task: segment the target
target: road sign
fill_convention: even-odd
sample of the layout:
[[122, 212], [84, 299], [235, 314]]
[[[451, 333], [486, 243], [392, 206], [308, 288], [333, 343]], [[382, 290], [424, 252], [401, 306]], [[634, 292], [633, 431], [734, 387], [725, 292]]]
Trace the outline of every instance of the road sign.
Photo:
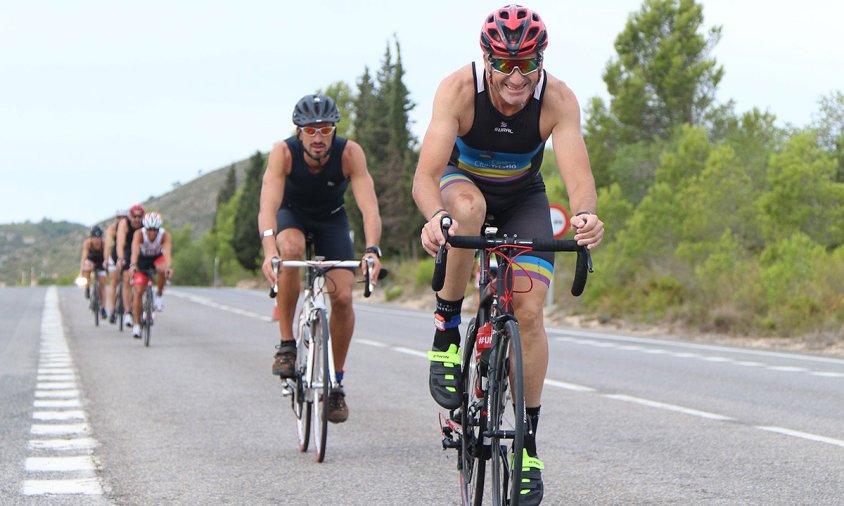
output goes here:
[[569, 226], [569, 217], [567, 211], [560, 205], [552, 203], [550, 205], [550, 211], [552, 226], [553, 236], [556, 240], [562, 238], [568, 230]]

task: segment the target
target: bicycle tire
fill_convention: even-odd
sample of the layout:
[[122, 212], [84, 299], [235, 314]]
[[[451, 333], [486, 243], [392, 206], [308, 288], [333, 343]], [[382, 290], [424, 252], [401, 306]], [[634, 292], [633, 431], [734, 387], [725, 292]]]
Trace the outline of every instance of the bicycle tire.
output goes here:
[[145, 347], [149, 347], [151, 333], [151, 329], [153, 318], [152, 314], [153, 308], [153, 295], [152, 288], [148, 286], [145, 291], [143, 303], [142, 328], [143, 334], [143, 342]]
[[[490, 360], [495, 362], [494, 381], [490, 389], [490, 408], [491, 482], [493, 504], [515, 506], [519, 503], [525, 424], [525, 412], [522, 351], [518, 324], [513, 320], [507, 320], [502, 329], [505, 339], [498, 339], [498, 346]], [[509, 455], [512, 455], [513, 463], [511, 468]]]
[[308, 452], [311, 425], [312, 401], [307, 399], [305, 392], [306, 375], [308, 370], [308, 365], [312, 359], [310, 352], [310, 325], [301, 325], [297, 338], [297, 353], [295, 378], [288, 381], [288, 386], [293, 388], [293, 393], [291, 397], [292, 409], [296, 418], [298, 446], [301, 452]]
[[456, 421], [461, 425], [462, 431], [459, 463], [462, 505], [467, 506], [480, 504], [483, 497], [483, 486], [486, 461], [481, 457], [482, 439], [480, 439], [480, 428], [484, 425], [483, 408], [483, 400], [476, 395], [475, 384], [477, 376], [477, 366], [475, 358], [475, 343], [477, 332], [476, 318], [472, 318], [469, 322], [463, 347], [463, 398], [460, 411], [461, 419]]
[[316, 312], [316, 317], [313, 321], [313, 338], [310, 344], [314, 351], [313, 383], [314, 393], [312, 412], [312, 424], [315, 458], [317, 462], [323, 462], [325, 457], [328, 421], [327, 410], [331, 379], [329, 376], [330, 372], [329, 361], [329, 332], [327, 318], [325, 310], [321, 309]]
[[118, 284], [116, 288], [115, 311], [118, 321], [118, 328], [120, 332], [123, 332], [124, 326], [124, 314], [125, 312], [122, 295], [122, 280], [118, 280]]
[[95, 270], [94, 275], [93, 293], [91, 295], [92, 302], [91, 303], [91, 308], [94, 312], [94, 316], [95, 326], [99, 327], [100, 311], [100, 288], [98, 274]]

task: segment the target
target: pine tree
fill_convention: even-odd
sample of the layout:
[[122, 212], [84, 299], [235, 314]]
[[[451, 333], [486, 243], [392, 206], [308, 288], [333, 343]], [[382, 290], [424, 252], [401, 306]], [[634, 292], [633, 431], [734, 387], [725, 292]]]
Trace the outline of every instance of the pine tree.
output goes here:
[[235, 164], [232, 164], [227, 172], [226, 178], [223, 185], [220, 189], [217, 196], [214, 222], [212, 225], [212, 232], [216, 229], [217, 216], [221, 206], [228, 202], [234, 195], [237, 189]]
[[260, 242], [258, 236], [257, 218], [259, 206], [262, 176], [265, 164], [265, 156], [258, 150], [250, 159], [250, 164], [247, 170], [244, 183], [240, 191], [240, 198], [234, 219], [234, 228], [230, 243], [235, 252], [238, 263], [247, 270], [254, 271], [258, 266], [258, 256], [260, 252]]

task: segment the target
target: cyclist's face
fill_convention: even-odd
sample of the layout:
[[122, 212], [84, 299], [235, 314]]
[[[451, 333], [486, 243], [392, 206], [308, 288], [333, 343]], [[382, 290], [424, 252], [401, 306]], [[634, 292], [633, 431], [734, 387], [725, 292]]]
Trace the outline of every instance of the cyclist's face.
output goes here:
[[[328, 127], [332, 127], [335, 125], [330, 122], [321, 122], [319, 123], [310, 124], [298, 129], [298, 137], [302, 140], [304, 148], [313, 159], [318, 159], [326, 155], [333, 140], [334, 132], [324, 134], [320, 131]], [[313, 136], [308, 134], [313, 132]]]
[[137, 214], [133, 213], [131, 213], [129, 217], [132, 225], [135, 229], [141, 226], [143, 222], [143, 214], [141, 213]]
[[[503, 101], [507, 106], [520, 108], [526, 105], [538, 83], [541, 72], [541, 59], [535, 70], [526, 75], [521, 72], [520, 68], [514, 68], [510, 65], [504, 67], [511, 71], [509, 75], [494, 69], [488, 56], [485, 60], [485, 67], [490, 85], [495, 95]], [[504, 60], [533, 60], [537, 58], [537, 54], [532, 54], [522, 58], [513, 58]]]

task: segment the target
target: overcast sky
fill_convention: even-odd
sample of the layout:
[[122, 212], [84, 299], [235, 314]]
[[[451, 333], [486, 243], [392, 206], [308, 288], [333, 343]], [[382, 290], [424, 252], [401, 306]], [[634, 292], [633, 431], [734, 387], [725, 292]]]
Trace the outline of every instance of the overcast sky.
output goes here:
[[[365, 68], [378, 69], [388, 41], [398, 37], [411, 98], [417, 105], [411, 114], [414, 134], [421, 140], [428, 122], [433, 95], [440, 79], [480, 55], [478, 37], [482, 19], [503, 1], [478, 0], [407, 2], [392, 0], [229, 1], [165, 0], [122, 2], [110, 0], [0, 0], [0, 223], [63, 219], [88, 225], [111, 216], [115, 210], [163, 193], [204, 173], [266, 150], [291, 132], [291, 109], [301, 96], [340, 80], [353, 86]], [[844, 58], [840, 21], [844, 16], [844, 3], [825, 1], [704, 0], [704, 27], [723, 26], [723, 35], [713, 54], [726, 71], [718, 93], [719, 101], [736, 100], [738, 112], [756, 107], [776, 114], [782, 124], [806, 125], [813, 119], [819, 98], [844, 87], [840, 66]], [[607, 62], [614, 57], [613, 43], [631, 13], [640, 9], [642, 0], [526, 0], [522, 3], [540, 12], [549, 29], [545, 69], [568, 83], [584, 106], [592, 96], [608, 97], [601, 75]]]

